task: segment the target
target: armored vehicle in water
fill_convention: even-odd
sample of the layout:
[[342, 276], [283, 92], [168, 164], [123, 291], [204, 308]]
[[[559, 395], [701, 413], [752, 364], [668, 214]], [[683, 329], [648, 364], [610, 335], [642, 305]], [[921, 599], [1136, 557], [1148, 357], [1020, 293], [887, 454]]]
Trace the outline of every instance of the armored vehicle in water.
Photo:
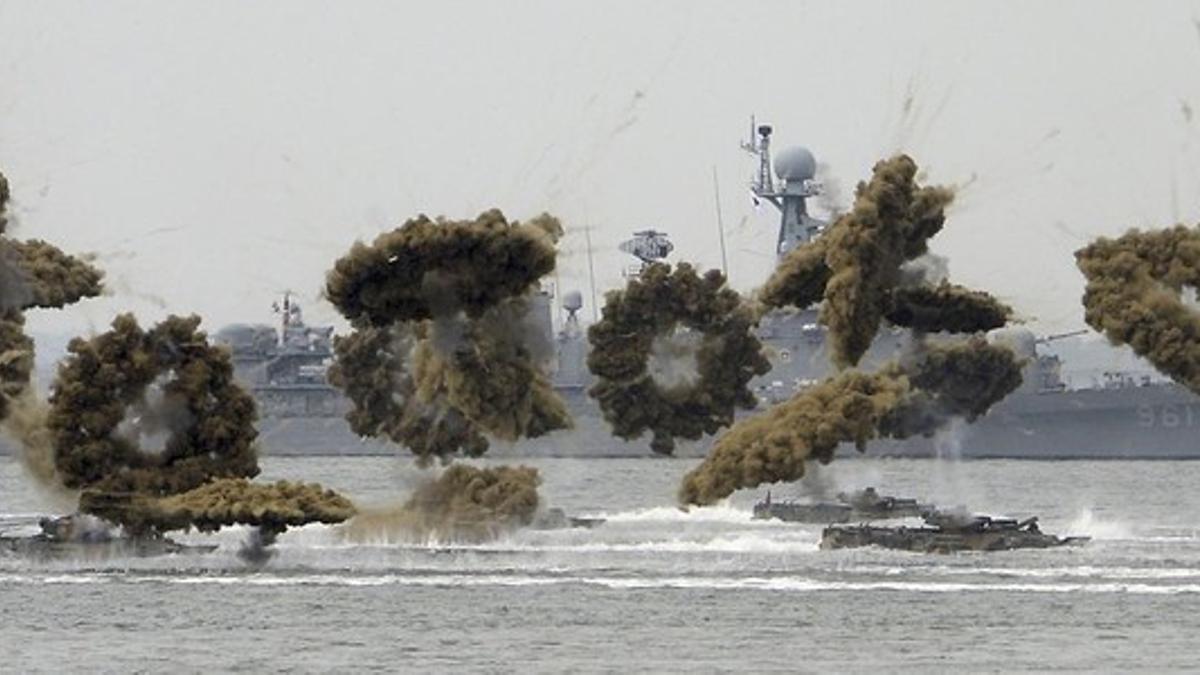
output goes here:
[[606, 522], [605, 518], [567, 516], [563, 509], [555, 507], [538, 514], [530, 525], [530, 529], [541, 530], [552, 530], [582, 528], [589, 529], [594, 528]]
[[836, 501], [814, 502], [784, 501], [772, 500], [769, 490], [764, 498], [753, 506], [753, 518], [758, 519], [776, 519], [789, 522], [814, 523], [836, 523], [916, 517], [932, 508], [928, 505], [921, 504], [915, 499], [901, 498], [879, 494], [873, 486], [851, 493], [838, 493]]
[[946, 512], [933, 510], [924, 515], [925, 527], [886, 527], [867, 525], [831, 525], [823, 531], [820, 547], [824, 550], [870, 546], [925, 553], [951, 553], [965, 551], [995, 551], [1028, 548], [1039, 549], [1086, 543], [1091, 538], [1078, 536], [1060, 537], [1041, 532], [1034, 516], [1021, 521], [952, 511]]
[[160, 535], [130, 536], [99, 519], [81, 513], [54, 518], [42, 518], [38, 523], [41, 532], [27, 536], [0, 534], [0, 552], [42, 560], [74, 559], [79, 560], [101, 560], [113, 558], [150, 557], [172, 554], [207, 553], [216, 550], [217, 545], [190, 545], [182, 544]]

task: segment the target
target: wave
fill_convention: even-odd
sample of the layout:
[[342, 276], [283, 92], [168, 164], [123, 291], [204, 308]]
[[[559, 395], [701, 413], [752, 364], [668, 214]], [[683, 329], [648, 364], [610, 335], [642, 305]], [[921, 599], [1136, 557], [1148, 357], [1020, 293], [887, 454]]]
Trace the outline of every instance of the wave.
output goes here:
[[736, 508], [723, 501], [713, 506], [684, 508], [670, 506], [652, 507], [609, 514], [605, 513], [595, 514], [613, 523], [662, 522], [713, 522], [743, 524], [753, 522], [765, 525], [774, 521], [754, 521], [752, 511]]
[[935, 576], [987, 576], [1033, 578], [1080, 578], [1130, 580], [1183, 579], [1200, 578], [1200, 568], [1181, 567], [1165, 568], [1149, 568], [1090, 566], [1031, 568], [931, 566], [927, 567], [863, 566], [837, 568], [840, 573], [852, 574], [857, 573], [890, 576], [923, 574]]
[[1102, 520], [1096, 517], [1090, 508], [1085, 508], [1065, 527], [1064, 536], [1089, 536], [1097, 540], [1127, 540], [1133, 538], [1132, 528], [1126, 523], [1112, 520]]
[[1200, 594], [1200, 584], [1090, 583], [970, 583], [914, 581], [832, 581], [798, 577], [615, 577], [597, 576], [462, 574], [401, 575], [392, 574], [369, 576], [333, 574], [283, 575], [263, 574], [229, 575], [166, 575], [130, 576], [123, 574], [31, 575], [0, 574], [0, 584], [31, 584], [36, 585], [122, 583], [184, 585], [370, 587], [393, 586], [446, 587], [582, 585], [621, 590], [685, 589], [790, 592], [852, 592], [883, 591], [917, 593], [1014, 593], [1163, 595]]

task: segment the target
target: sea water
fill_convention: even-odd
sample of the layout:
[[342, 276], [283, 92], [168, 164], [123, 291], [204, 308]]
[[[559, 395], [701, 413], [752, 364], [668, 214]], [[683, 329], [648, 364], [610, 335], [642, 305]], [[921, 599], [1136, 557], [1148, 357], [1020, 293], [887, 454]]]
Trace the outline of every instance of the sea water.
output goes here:
[[[309, 526], [282, 535], [274, 558], [263, 568], [247, 568], [235, 554], [248, 531], [233, 527], [215, 535], [186, 534], [180, 540], [220, 544], [211, 554], [81, 563], [0, 558], [0, 671], [187, 672], [238, 671], [679, 671], [1054, 670], [1156, 671], [1200, 668], [1200, 462], [1107, 461], [1030, 462], [848, 459], [823, 467], [821, 484], [847, 490], [875, 485], [881, 492], [1016, 517], [1039, 516], [1043, 532], [1093, 536], [1084, 548], [931, 555], [872, 549], [820, 551], [820, 526], [752, 520], [751, 505], [764, 491], [746, 491], [715, 507], [681, 511], [673, 498], [681, 477], [697, 460], [647, 459], [529, 459], [542, 472], [544, 501], [573, 515], [607, 518], [596, 529], [523, 530], [486, 544], [463, 546], [439, 541], [347, 543], [337, 527]], [[365, 504], [395, 503], [425, 477], [407, 457], [265, 458], [263, 478], [316, 480]], [[20, 530], [50, 507], [11, 458], [0, 458], [0, 524]], [[792, 497], [799, 487], [773, 486], [773, 499]]]

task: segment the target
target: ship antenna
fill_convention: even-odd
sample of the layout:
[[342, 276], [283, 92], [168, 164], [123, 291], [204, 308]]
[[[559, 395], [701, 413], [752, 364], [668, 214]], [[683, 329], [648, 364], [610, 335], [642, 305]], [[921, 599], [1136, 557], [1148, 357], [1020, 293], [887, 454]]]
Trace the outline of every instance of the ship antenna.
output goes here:
[[729, 278], [728, 274], [727, 263], [726, 245], [720, 197], [717, 169], [716, 165], [713, 165], [712, 170], [713, 175], [714, 193], [717, 222], [721, 255], [722, 273], [726, 278], [727, 283]]
[[593, 258], [593, 249], [590, 234], [591, 225], [588, 225], [583, 228], [585, 236], [588, 263], [590, 290], [592, 305], [591, 310], [593, 317], [593, 322], [598, 321], [596, 288]]
[[291, 311], [290, 290], [285, 290], [283, 294], [283, 299], [281, 315], [281, 330], [278, 339], [278, 346], [283, 347], [286, 343]]
[[[775, 254], [780, 258], [797, 246], [810, 241], [820, 234], [825, 223], [810, 217], [807, 212], [806, 199], [822, 194], [822, 186], [815, 178], [816, 161], [807, 149], [799, 147], [786, 148], [776, 159], [773, 173], [770, 145], [773, 128], [767, 124], [756, 124], [752, 116], [752, 138], [741, 143], [741, 147], [758, 158], [757, 172], [750, 185], [756, 207], [761, 201], [767, 201], [780, 211], [781, 217]], [[773, 176], [777, 173], [780, 179], [777, 184]]]

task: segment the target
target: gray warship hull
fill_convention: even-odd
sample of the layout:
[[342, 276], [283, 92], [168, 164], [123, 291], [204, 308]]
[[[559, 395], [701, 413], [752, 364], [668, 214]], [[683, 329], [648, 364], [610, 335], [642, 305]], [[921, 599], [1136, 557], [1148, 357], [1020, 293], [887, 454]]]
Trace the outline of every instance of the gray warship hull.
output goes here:
[[[865, 456], [1047, 459], [1200, 459], [1200, 398], [1178, 385], [1163, 383], [1141, 387], [1013, 394], [972, 425], [953, 426], [933, 438], [920, 437], [901, 441], [882, 440], [869, 443]], [[575, 428], [514, 444], [494, 443], [489, 455], [504, 457], [537, 456], [629, 457], [650, 455], [648, 438], [626, 441], [613, 437], [595, 404], [582, 388], [559, 389], [574, 417]], [[393, 454], [396, 447], [373, 439], [359, 439], [340, 416], [313, 416], [266, 417], [260, 421], [260, 439], [266, 455], [326, 455]], [[712, 439], [692, 442], [680, 440], [676, 454], [684, 457], [704, 455], [711, 445]], [[849, 446], [841, 451], [847, 456], [860, 454]]]

